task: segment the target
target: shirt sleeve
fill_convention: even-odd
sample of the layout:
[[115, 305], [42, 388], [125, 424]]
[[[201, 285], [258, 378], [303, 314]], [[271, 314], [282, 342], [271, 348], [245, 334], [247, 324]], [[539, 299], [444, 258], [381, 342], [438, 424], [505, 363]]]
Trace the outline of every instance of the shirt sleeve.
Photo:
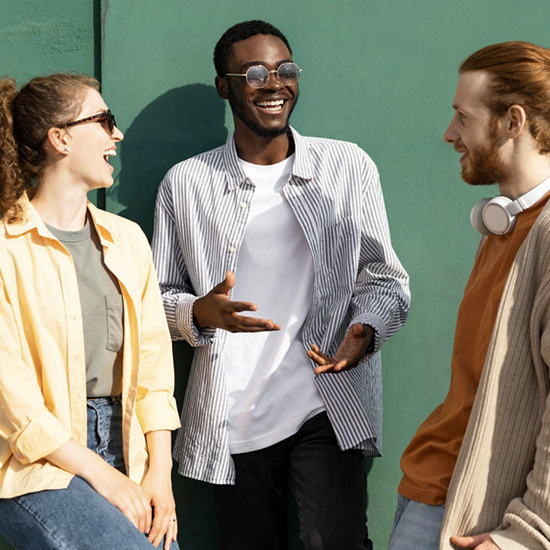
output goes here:
[[361, 241], [359, 271], [355, 286], [351, 304], [351, 325], [358, 323], [371, 326], [375, 331], [374, 344], [369, 350], [369, 355], [378, 352], [382, 343], [398, 331], [406, 323], [410, 302], [410, 296], [408, 276], [392, 247], [386, 212], [378, 171], [373, 161], [363, 152], [362, 182], [363, 187]]
[[215, 329], [201, 329], [194, 324], [193, 310], [194, 304], [198, 297], [194, 293], [183, 258], [179, 242], [170, 183], [169, 173], [160, 186], [157, 198], [155, 213], [155, 225], [152, 246], [155, 265], [158, 275], [163, 304], [172, 340], [185, 340], [193, 347], [208, 345], [212, 343], [215, 333]]
[[171, 340], [167, 325], [149, 245], [144, 234], [140, 232], [142, 238], [145, 255], [142, 267], [144, 275], [144, 281], [141, 299], [141, 328], [139, 350], [138, 384], [136, 402], [136, 414], [139, 420], [143, 433], [158, 430], [174, 430], [180, 426], [179, 417], [175, 400], [173, 396], [174, 388], [174, 370]]
[[3, 282], [0, 276], [0, 435], [8, 442], [15, 457], [23, 464], [32, 463], [45, 457], [64, 445], [72, 436], [70, 430], [58, 419], [46, 407], [34, 367], [26, 364], [21, 357], [21, 344], [13, 309], [6, 296]]

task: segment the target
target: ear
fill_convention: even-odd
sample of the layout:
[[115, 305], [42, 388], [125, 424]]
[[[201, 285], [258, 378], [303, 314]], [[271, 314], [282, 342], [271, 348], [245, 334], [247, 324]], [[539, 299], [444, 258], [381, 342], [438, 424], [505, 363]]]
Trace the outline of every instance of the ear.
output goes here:
[[510, 106], [506, 115], [505, 116], [505, 124], [506, 122], [505, 130], [508, 138], [513, 139], [519, 136], [527, 125], [527, 118], [525, 110], [522, 106], [514, 104], [515, 105]]
[[62, 128], [53, 127], [48, 130], [47, 139], [47, 145], [57, 152], [66, 156], [69, 152], [69, 145], [71, 137], [66, 130]]
[[224, 77], [216, 76], [215, 81], [215, 86], [219, 96], [223, 99], [226, 100], [228, 99], [228, 84], [227, 77]]

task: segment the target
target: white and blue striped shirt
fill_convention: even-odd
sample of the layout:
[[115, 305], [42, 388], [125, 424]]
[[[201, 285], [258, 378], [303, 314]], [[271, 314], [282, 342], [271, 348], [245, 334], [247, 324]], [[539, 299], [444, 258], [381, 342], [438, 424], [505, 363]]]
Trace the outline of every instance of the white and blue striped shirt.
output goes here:
[[[355, 323], [369, 324], [375, 331], [375, 349], [354, 369], [334, 374], [320, 374], [315, 379], [341, 449], [363, 449], [368, 455], [375, 456], [381, 453], [382, 391], [380, 345], [402, 327], [406, 320], [409, 306], [408, 277], [392, 248], [377, 168], [367, 154], [355, 144], [340, 141], [303, 137], [292, 129], [295, 146], [295, 159], [289, 184], [284, 186], [285, 194], [303, 230], [312, 253], [314, 268], [314, 289], [312, 306], [303, 328], [304, 348], [316, 343], [327, 355], [334, 355], [348, 328]], [[182, 412], [182, 427], [177, 436], [174, 453], [182, 475], [217, 484], [235, 483], [235, 471], [229, 450], [227, 400], [224, 366], [224, 345], [227, 332], [220, 330], [200, 330], [193, 324], [193, 303], [224, 279], [226, 271], [234, 271], [247, 222], [249, 204], [255, 189], [239, 165], [233, 135], [225, 145], [177, 164], [165, 176], [158, 193], [152, 246], [169, 327], [174, 340], [184, 339], [196, 348]]]

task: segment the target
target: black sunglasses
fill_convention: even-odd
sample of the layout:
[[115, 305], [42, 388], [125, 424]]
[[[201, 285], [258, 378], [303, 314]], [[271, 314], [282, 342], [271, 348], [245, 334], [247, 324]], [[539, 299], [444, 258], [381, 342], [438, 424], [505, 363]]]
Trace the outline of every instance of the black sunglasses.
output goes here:
[[85, 118], [70, 122], [65, 125], [67, 127], [78, 125], [90, 122], [96, 122], [101, 123], [106, 122], [110, 134], [112, 135], [114, 131], [116, 124], [115, 118], [113, 114], [109, 109], [107, 111]]

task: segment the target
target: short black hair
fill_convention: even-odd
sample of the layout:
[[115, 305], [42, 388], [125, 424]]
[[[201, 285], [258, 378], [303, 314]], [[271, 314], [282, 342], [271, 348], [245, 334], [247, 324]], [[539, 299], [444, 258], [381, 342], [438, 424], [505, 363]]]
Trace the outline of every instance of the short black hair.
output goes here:
[[224, 33], [217, 43], [214, 50], [214, 64], [218, 76], [224, 76], [227, 71], [227, 62], [233, 50], [233, 44], [260, 34], [272, 35], [282, 40], [292, 55], [292, 51], [290, 45], [284, 34], [271, 24], [261, 20], [251, 20], [239, 23], [231, 27]]

